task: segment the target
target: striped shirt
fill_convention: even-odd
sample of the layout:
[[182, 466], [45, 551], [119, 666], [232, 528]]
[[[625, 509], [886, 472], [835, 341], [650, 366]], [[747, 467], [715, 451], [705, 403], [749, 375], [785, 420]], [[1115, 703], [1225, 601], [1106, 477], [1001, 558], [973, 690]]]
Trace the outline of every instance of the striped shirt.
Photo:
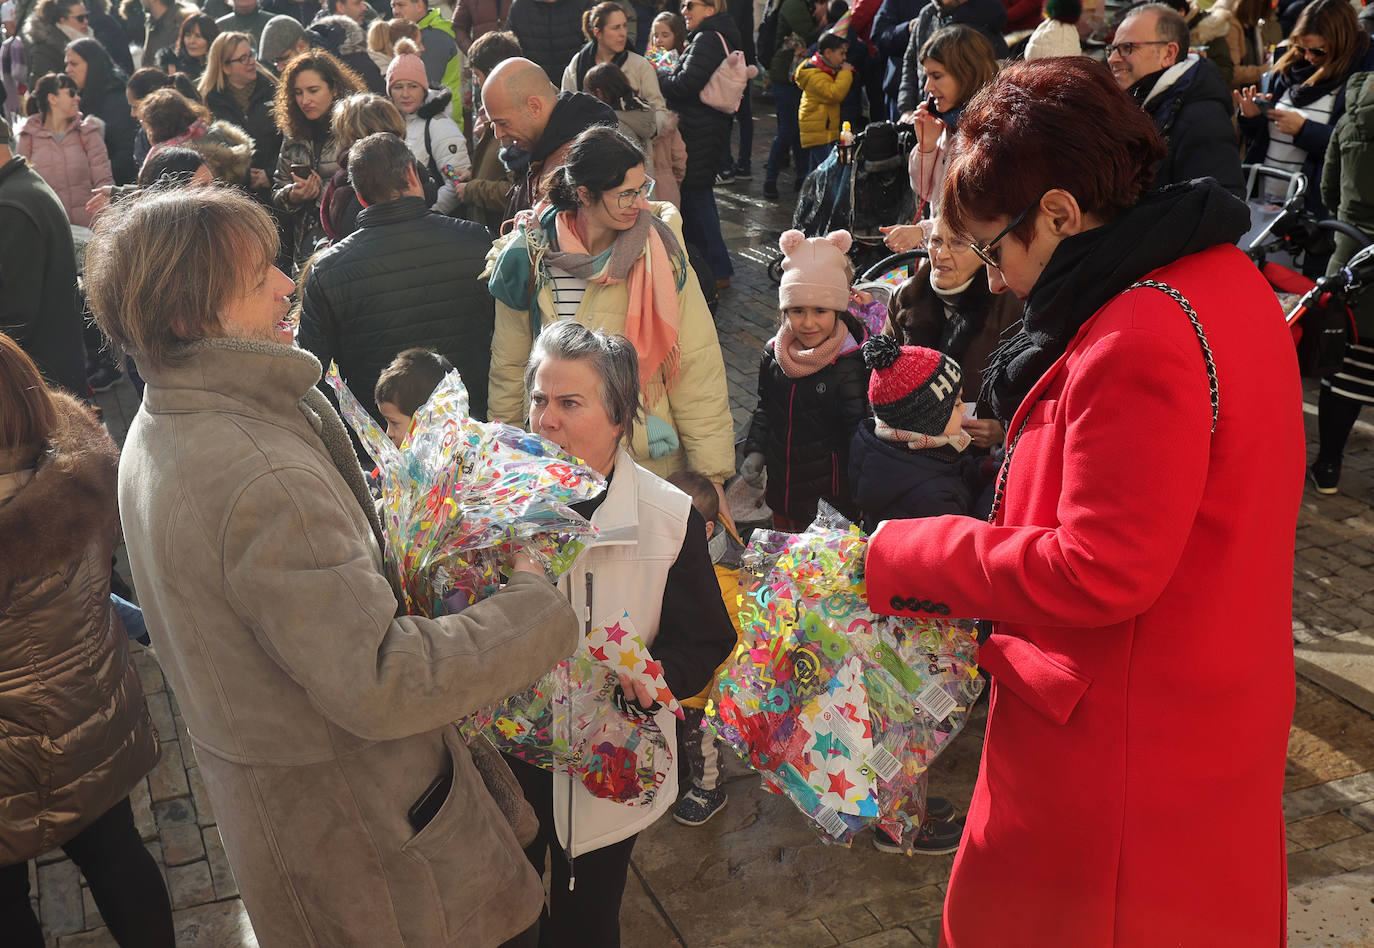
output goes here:
[[549, 270], [555, 303], [555, 318], [559, 320], [572, 318], [578, 310], [588, 285], [588, 281], [574, 276], [558, 267], [550, 266]]
[[[1292, 136], [1279, 130], [1272, 122], [1269, 127], [1269, 141], [1264, 161], [1264, 165], [1290, 172], [1301, 172], [1308, 153], [1305, 149], [1295, 144]], [[1323, 96], [1304, 106], [1295, 106], [1292, 99], [1292, 89], [1287, 89], [1274, 104], [1278, 108], [1299, 112], [1307, 121], [1327, 125], [1331, 124], [1331, 114], [1334, 108], [1336, 95], [1334, 91]], [[1281, 202], [1286, 194], [1287, 182], [1266, 176], [1265, 190], [1268, 197]], [[1309, 182], [1309, 189], [1317, 183]]]

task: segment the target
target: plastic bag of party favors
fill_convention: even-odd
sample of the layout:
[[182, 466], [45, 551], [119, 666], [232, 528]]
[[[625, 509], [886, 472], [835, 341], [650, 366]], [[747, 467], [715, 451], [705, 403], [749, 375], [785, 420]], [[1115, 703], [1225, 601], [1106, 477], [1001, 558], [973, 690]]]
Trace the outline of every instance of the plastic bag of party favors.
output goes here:
[[596, 496], [605, 488], [600, 475], [543, 438], [506, 424], [478, 421], [468, 414], [468, 393], [457, 372], [451, 372], [417, 411], [408, 437], [398, 449], [353, 396], [332, 363], [326, 378], [338, 396], [341, 412], [380, 471], [382, 496], [379, 511], [389, 565], [399, 578], [407, 612], [429, 617], [454, 613], [494, 592], [502, 580], [502, 570], [516, 549], [533, 553], [554, 575], [565, 573], [596, 528], [569, 505]]
[[714, 730], [758, 771], [768, 789], [788, 796], [818, 826], [825, 841], [845, 844], [866, 824], [875, 823], [909, 847], [924, 815], [927, 767], [962, 727], [981, 688], [972, 620], [922, 620], [874, 615], [867, 607], [863, 574], [866, 539], [833, 510], [825, 510], [802, 535], [756, 530], [746, 551], [741, 576], [740, 618], [745, 637], [713, 685], [706, 716]]

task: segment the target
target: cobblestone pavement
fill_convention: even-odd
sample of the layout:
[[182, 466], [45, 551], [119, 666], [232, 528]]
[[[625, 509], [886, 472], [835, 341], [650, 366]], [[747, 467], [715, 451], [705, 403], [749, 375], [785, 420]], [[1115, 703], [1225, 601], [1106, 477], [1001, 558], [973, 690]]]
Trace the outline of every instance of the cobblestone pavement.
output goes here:
[[[1290, 945], [1350, 948], [1374, 943], [1374, 687], [1368, 672], [1374, 648], [1374, 419], [1367, 417], [1352, 437], [1340, 494], [1325, 498], [1307, 490], [1295, 542], [1294, 637], [1301, 669], [1283, 801], [1289, 830]], [[944, 889], [953, 856], [910, 859], [878, 853], [862, 835], [850, 850], [824, 846], [788, 803], [759, 789], [758, 780], [726, 752], [727, 807], [703, 828], [686, 828], [666, 818], [641, 835], [635, 852], [622, 915], [625, 944], [701, 948], [805, 948], [838, 945], [866, 948], [936, 945]], [[184, 726], [153, 655], [135, 647], [135, 659], [164, 748], [160, 764], [133, 792], [134, 810], [143, 839], [167, 874], [180, 945], [231, 948], [256, 944], [225, 857]], [[762, 162], [771, 134], [772, 120], [760, 115], [755, 134], [753, 180], [717, 189], [721, 216], [736, 268], [733, 285], [723, 292], [718, 320], [737, 435], [743, 437], [754, 402], [758, 353], [776, 325], [776, 294], [764, 268], [788, 222], [790, 177], [783, 175], [781, 205], [761, 200]], [[52, 945], [64, 947], [113, 945], [75, 867], [57, 851], [36, 861], [33, 890]], [[969, 802], [981, 748], [982, 710], [936, 766], [931, 787], [963, 808]], [[100, 399], [110, 428], [120, 441], [138, 404], [127, 382]], [[1309, 443], [1315, 440], [1315, 391], [1307, 391]]]

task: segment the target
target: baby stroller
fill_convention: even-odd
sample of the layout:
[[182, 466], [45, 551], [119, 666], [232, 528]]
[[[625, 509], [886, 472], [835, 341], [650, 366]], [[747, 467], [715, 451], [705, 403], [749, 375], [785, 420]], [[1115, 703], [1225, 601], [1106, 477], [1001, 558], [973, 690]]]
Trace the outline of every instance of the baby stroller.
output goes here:
[[[907, 169], [907, 156], [914, 144], [913, 132], [886, 122], [871, 123], [856, 135], [848, 164], [841, 161], [841, 149], [837, 146], [821, 165], [806, 177], [793, 218], [793, 227], [810, 237], [822, 236], [834, 230], [847, 229], [854, 239], [849, 254], [857, 273], [888, 255], [879, 226], [908, 222], [914, 218], [915, 204]], [[781, 255], [770, 264], [769, 271], [775, 282], [781, 281]]]
[[[1321, 377], [1339, 369], [1348, 338], [1356, 338], [1351, 305], [1374, 277], [1374, 240], [1354, 226], [1334, 219], [1317, 219], [1305, 209], [1306, 179], [1300, 172], [1289, 172], [1261, 165], [1246, 165], [1248, 203], [1251, 208], [1251, 229], [1239, 244], [1251, 258], [1279, 297], [1298, 350], [1300, 370], [1304, 376]], [[1338, 273], [1313, 279], [1309, 274], [1321, 273], [1334, 247], [1333, 234], [1341, 232], [1363, 246]], [[1278, 189], [1284, 193], [1281, 200], [1276, 200]]]

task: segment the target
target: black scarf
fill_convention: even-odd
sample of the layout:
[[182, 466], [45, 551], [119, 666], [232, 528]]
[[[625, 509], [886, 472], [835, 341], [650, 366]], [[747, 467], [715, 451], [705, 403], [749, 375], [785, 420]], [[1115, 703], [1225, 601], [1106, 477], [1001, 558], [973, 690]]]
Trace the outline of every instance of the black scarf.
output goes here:
[[1176, 184], [1148, 194], [1109, 223], [1061, 241], [1027, 298], [1020, 332], [994, 350], [985, 371], [980, 399], [988, 403], [1005, 426], [1035, 383], [1058, 359], [1084, 324], [1113, 297], [1150, 272], [1187, 255], [1238, 240], [1249, 227], [1249, 208], [1209, 178]]
[[[593, 40], [583, 45], [575, 57], [576, 87], [578, 91], [584, 91], [584, 84], [586, 73], [596, 64], [597, 42]], [[622, 69], [628, 57], [629, 49], [628, 44], [626, 49], [612, 57], [610, 62]]]
[[1335, 76], [1313, 86], [1303, 84], [1317, 72], [1317, 67], [1303, 59], [1287, 69], [1287, 77], [1289, 84], [1289, 93], [1295, 107], [1303, 107], [1332, 92], [1340, 89], [1348, 78], [1348, 74]]

